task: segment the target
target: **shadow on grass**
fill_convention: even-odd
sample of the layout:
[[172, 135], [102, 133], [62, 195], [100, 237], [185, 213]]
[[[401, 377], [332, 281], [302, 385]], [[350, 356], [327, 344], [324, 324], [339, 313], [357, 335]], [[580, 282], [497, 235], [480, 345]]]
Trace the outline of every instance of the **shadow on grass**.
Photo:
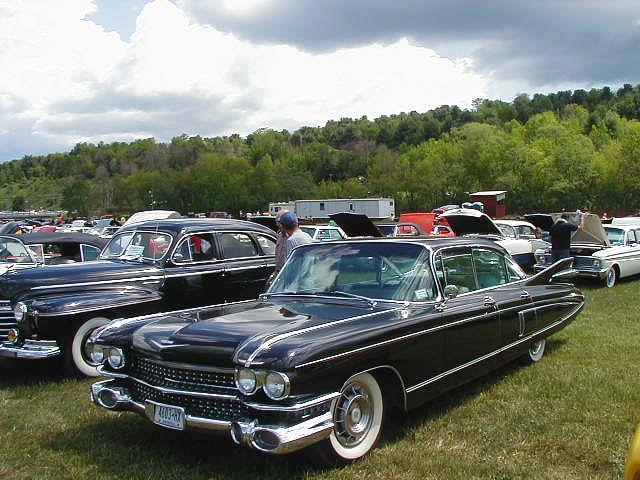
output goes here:
[[[385, 423], [385, 431], [380, 445], [391, 444], [406, 437], [413, 428], [428, 421], [438, 419], [446, 415], [452, 410], [461, 406], [483, 392], [500, 383], [523, 368], [532, 366], [524, 362], [516, 360], [510, 363], [500, 367], [488, 374], [451, 390], [419, 407], [406, 413], [399, 411], [393, 411]], [[559, 349], [566, 343], [566, 339], [558, 338], [547, 338], [544, 356], [552, 355], [555, 350]]]
[[59, 359], [41, 360], [34, 361], [26, 360], [0, 359], [0, 386], [5, 388], [21, 386], [25, 386], [47, 382], [55, 382], [68, 377], [64, 372], [62, 363]]

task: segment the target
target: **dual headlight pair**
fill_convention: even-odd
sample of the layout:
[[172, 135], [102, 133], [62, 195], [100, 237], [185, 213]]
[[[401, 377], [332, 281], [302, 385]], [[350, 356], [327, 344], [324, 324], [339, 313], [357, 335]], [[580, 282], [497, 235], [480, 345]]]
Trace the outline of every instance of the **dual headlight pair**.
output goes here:
[[125, 355], [122, 349], [117, 347], [104, 347], [99, 345], [93, 344], [90, 351], [90, 358], [95, 365], [101, 365], [107, 363], [112, 368], [118, 370], [123, 368], [126, 364], [126, 360]]
[[267, 372], [263, 371], [256, 371], [246, 368], [241, 368], [236, 370], [235, 375], [235, 379], [236, 385], [241, 393], [245, 395], [252, 395], [261, 387], [266, 395], [273, 400], [280, 400], [286, 398], [290, 392], [290, 381], [287, 375], [283, 373], [272, 371]]

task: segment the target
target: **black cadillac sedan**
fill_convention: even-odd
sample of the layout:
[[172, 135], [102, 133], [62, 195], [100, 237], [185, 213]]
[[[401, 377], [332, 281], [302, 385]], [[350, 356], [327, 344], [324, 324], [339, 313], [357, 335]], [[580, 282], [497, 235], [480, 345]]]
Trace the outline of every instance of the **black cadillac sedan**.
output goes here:
[[546, 338], [572, 321], [584, 305], [584, 296], [569, 283], [571, 259], [563, 260], [532, 277], [527, 277], [501, 246], [482, 239], [369, 239], [306, 245], [296, 248], [269, 289], [259, 300], [119, 321], [96, 331], [86, 345], [101, 373], [110, 378], [91, 385], [92, 400], [104, 409], [137, 411], [159, 426], [176, 430], [195, 429], [227, 432], [236, 443], [266, 453], [281, 454], [308, 447], [315, 449], [315, 456], [331, 464], [355, 460], [369, 453], [381, 436], [384, 412], [390, 405], [409, 410], [448, 390], [520, 357], [535, 363], [543, 357]]

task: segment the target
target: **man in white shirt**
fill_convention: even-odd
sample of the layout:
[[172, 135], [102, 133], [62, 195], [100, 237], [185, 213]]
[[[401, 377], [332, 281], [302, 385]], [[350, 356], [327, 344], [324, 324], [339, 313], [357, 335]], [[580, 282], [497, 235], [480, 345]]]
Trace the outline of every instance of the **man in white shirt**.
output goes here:
[[289, 256], [292, 250], [296, 247], [300, 245], [311, 243], [313, 242], [312, 238], [306, 233], [299, 228], [297, 216], [291, 212], [286, 212], [279, 220], [286, 238], [285, 247], [285, 260]]

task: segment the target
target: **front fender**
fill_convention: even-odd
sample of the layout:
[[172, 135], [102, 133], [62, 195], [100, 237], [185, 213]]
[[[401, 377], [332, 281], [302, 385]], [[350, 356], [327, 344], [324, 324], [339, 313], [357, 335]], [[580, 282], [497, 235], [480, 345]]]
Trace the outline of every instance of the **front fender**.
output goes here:
[[81, 292], [45, 297], [39, 297], [23, 300], [31, 314], [38, 318], [54, 317], [80, 314], [95, 311], [99, 311], [152, 302], [159, 302], [162, 298], [159, 292], [141, 289], [122, 288], [124, 289], [113, 291]]

